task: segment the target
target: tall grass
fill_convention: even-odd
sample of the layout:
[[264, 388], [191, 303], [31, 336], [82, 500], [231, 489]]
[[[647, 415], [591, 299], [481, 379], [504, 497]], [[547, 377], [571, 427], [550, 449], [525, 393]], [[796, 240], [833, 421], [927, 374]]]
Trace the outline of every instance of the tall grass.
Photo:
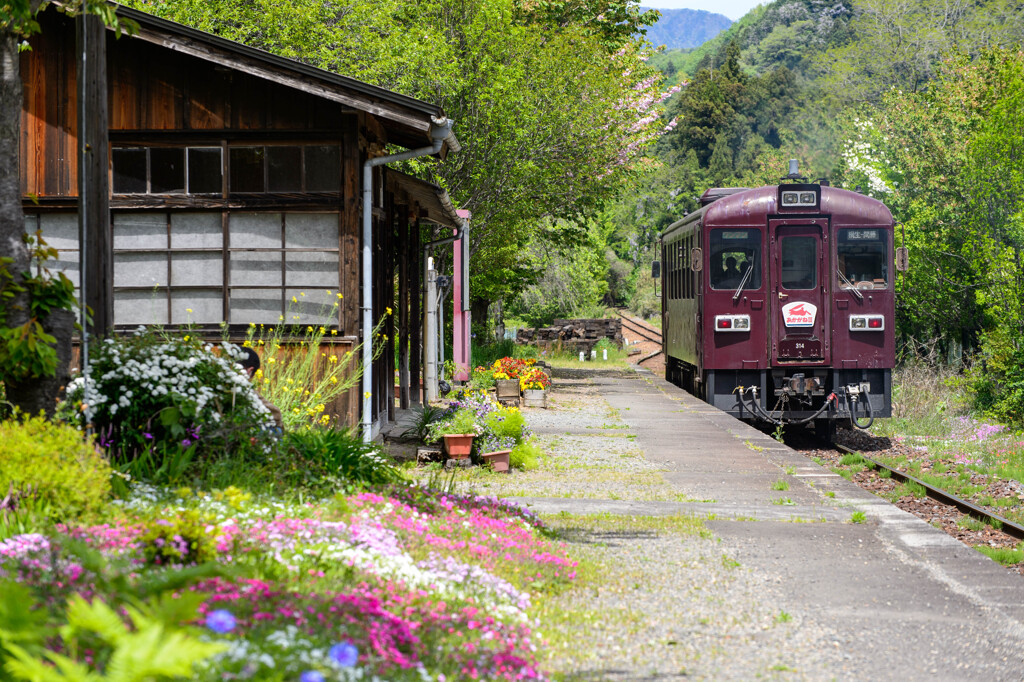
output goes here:
[[[338, 331], [319, 325], [286, 325], [282, 323], [275, 326], [251, 323], [243, 345], [255, 349], [261, 360], [261, 366], [252, 380], [261, 394], [281, 410], [285, 429], [289, 430], [316, 425], [325, 427], [332, 425], [332, 417], [325, 412], [328, 405], [359, 383], [362, 373], [362, 343], [342, 353], [335, 351], [333, 341]], [[380, 333], [386, 320], [386, 315], [374, 328], [372, 338], [382, 342], [374, 344], [373, 359], [377, 358], [384, 349], [384, 339]], [[336, 314], [342, 295], [337, 293], [337, 300], [329, 311], [332, 316]]]

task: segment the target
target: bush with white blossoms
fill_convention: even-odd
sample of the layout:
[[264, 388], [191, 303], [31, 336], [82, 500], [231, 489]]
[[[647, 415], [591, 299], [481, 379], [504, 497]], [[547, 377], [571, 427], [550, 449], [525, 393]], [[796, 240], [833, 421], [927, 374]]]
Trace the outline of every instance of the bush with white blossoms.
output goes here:
[[241, 356], [238, 346], [226, 343], [217, 349], [194, 338], [170, 339], [141, 327], [131, 336], [105, 339], [91, 350], [89, 386], [79, 377], [70, 383], [67, 393], [68, 403], [84, 422], [93, 424], [99, 443], [113, 455], [128, 460], [146, 452], [164, 453], [169, 449], [193, 448], [200, 454], [214, 453], [239, 446], [258, 447], [269, 441], [274, 422], [246, 374], [236, 362]]

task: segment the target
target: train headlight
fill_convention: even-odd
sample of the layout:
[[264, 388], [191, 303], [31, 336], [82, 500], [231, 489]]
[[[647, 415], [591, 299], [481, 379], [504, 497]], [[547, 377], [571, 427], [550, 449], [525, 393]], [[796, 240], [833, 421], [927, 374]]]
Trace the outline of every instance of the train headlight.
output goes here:
[[817, 206], [817, 197], [815, 192], [811, 191], [799, 191], [785, 190], [781, 192], [781, 202], [784, 207], [791, 208], [803, 207], [806, 208], [812, 208]]
[[715, 327], [716, 331], [731, 332], [748, 332], [750, 329], [750, 315], [719, 315], [715, 317]]
[[881, 331], [885, 329], [884, 320], [884, 316], [880, 315], [851, 315], [849, 319], [849, 331]]

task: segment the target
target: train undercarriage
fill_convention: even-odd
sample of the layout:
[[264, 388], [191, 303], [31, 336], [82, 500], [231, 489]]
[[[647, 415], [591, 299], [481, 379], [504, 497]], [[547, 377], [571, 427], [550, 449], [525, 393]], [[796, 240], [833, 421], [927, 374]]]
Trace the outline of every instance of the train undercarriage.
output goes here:
[[707, 369], [700, 371], [694, 366], [669, 356], [665, 375], [669, 381], [719, 409], [743, 420], [780, 425], [812, 425], [820, 435], [831, 440], [837, 426], [848, 423], [855, 428], [866, 429], [874, 419], [891, 417], [891, 369], [836, 368], [815, 366], [788, 366], [765, 369]]

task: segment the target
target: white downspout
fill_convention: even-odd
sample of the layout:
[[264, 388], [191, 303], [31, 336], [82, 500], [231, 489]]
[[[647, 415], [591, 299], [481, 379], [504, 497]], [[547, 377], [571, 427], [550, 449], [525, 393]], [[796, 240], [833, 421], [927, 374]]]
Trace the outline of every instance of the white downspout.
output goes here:
[[372, 400], [373, 396], [372, 375], [373, 346], [372, 291], [373, 274], [372, 253], [372, 168], [418, 157], [437, 154], [442, 148], [445, 141], [451, 134], [451, 119], [439, 119], [433, 119], [431, 130], [433, 145], [396, 154], [369, 159], [363, 164], [362, 179], [363, 206], [362, 213], [362, 378], [361, 384], [363, 395], [361, 424], [364, 442], [370, 442], [372, 438]]

